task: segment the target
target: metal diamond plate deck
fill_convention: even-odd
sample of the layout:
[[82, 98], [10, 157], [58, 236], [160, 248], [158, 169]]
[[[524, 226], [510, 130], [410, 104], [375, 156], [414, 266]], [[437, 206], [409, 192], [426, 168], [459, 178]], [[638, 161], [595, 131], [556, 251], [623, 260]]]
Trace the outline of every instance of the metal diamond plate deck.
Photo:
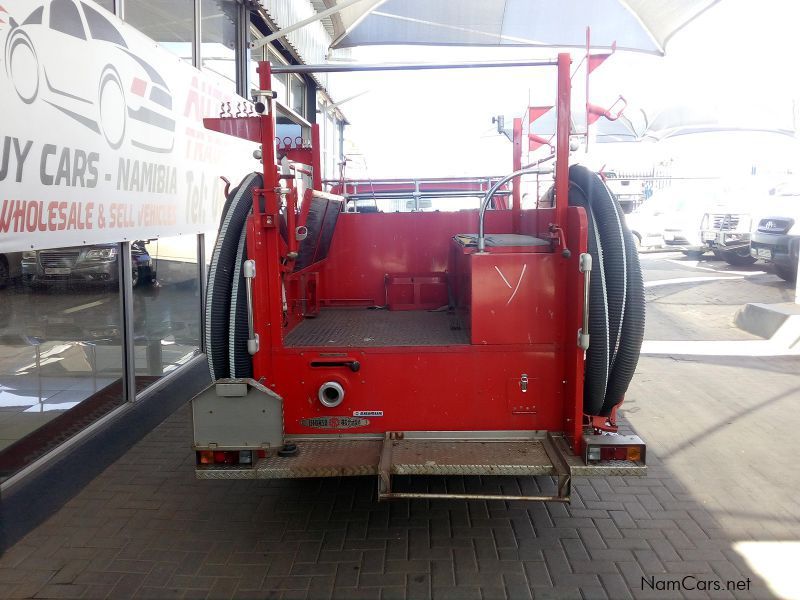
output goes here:
[[391, 473], [397, 475], [553, 475], [555, 471], [541, 441], [439, 441], [417, 440], [396, 440], [392, 442]]
[[451, 329], [452, 316], [444, 312], [371, 310], [365, 309], [324, 309], [316, 318], [306, 319], [288, 334], [284, 345], [294, 347], [319, 346], [328, 347], [428, 346], [457, 345], [469, 344], [469, 334], [465, 328]]
[[382, 444], [382, 440], [323, 440], [298, 442], [299, 453], [292, 457], [272, 457], [262, 460], [256, 468], [258, 478], [274, 479], [289, 478], [326, 477], [375, 475], [378, 471], [377, 467]]

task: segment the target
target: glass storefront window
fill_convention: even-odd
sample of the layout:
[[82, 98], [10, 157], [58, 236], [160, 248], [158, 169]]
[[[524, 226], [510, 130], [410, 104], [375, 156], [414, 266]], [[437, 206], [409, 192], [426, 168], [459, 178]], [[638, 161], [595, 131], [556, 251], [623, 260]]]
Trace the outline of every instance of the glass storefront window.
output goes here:
[[291, 102], [290, 106], [293, 111], [304, 117], [306, 116], [305, 110], [306, 98], [306, 84], [302, 79], [296, 76], [292, 76], [290, 82]]
[[[283, 104], [288, 106], [288, 74], [273, 74], [272, 78], [273, 84], [273, 89], [277, 94], [277, 100]], [[268, 49], [267, 53], [270, 64], [276, 66], [281, 66], [285, 64], [285, 62], [279, 59], [274, 51]]]
[[194, 37], [194, 0], [125, 0], [125, 20], [171, 52], [190, 63], [193, 56], [192, 50]]
[[338, 149], [336, 146], [336, 122], [334, 117], [329, 111], [326, 117], [326, 145], [328, 152], [329, 159], [327, 175], [330, 177], [336, 177], [336, 165], [338, 153]]
[[0, 371], [0, 482], [122, 403], [122, 358], [121, 325], [118, 277], [119, 248], [117, 244], [100, 245], [5, 253], [0, 255]]
[[132, 258], [136, 279], [133, 295], [134, 349], [137, 389], [143, 389], [161, 377], [178, 368], [199, 352], [200, 340], [200, 291], [197, 258], [197, 237], [193, 235], [184, 235], [139, 242], [132, 244]]
[[[259, 89], [259, 79], [257, 71], [258, 62], [264, 60], [268, 60], [271, 65], [281, 65], [285, 64], [277, 55], [274, 51], [270, 50], [269, 46], [263, 46], [260, 48], [250, 51], [250, 59], [248, 64], [249, 82], [249, 90], [255, 90]], [[274, 74], [272, 77], [272, 88], [277, 94], [277, 101], [284, 105], [288, 105], [288, 95], [287, 74]], [[251, 28], [250, 34], [252, 42], [264, 37], [256, 28]]]
[[232, 0], [203, 0], [201, 6], [201, 30], [202, 42], [200, 55], [203, 69], [213, 72], [230, 82], [231, 90], [236, 91], [236, 32], [238, 20], [238, 3]]

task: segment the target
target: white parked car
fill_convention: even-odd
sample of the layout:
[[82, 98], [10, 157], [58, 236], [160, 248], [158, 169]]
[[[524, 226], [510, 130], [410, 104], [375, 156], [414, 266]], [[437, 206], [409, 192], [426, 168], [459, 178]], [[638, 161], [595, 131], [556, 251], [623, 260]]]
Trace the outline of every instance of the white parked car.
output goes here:
[[707, 186], [700, 182], [678, 182], [667, 188], [657, 191], [645, 202], [644, 206], [649, 204], [650, 208], [657, 217], [664, 245], [682, 250], [687, 256], [700, 257], [707, 249], [701, 240], [701, 225], [709, 200], [707, 192]]
[[655, 248], [663, 246], [664, 242], [662, 232], [662, 217], [661, 207], [656, 203], [649, 201], [644, 201], [637, 209], [630, 213], [625, 215], [626, 224], [633, 234], [634, 240], [639, 248]]

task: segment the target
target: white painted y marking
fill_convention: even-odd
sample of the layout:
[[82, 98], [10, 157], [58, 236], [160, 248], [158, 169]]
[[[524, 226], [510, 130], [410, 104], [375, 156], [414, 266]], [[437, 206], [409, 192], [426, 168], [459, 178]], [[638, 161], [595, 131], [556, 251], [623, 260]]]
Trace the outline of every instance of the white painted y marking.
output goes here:
[[512, 286], [507, 279], [496, 265], [495, 268], [502, 279], [509, 289], [512, 289], [513, 291], [506, 304], [508, 305], [513, 299], [517, 293], [520, 287], [522, 281], [526, 272], [527, 264], [524, 264], [516, 286], [517, 287], [512, 287]]

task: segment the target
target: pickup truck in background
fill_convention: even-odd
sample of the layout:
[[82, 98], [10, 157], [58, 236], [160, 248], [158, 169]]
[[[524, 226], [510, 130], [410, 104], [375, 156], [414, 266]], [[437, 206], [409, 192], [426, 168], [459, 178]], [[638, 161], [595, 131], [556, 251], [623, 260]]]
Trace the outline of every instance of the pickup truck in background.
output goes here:
[[793, 181], [779, 186], [771, 191], [769, 199], [764, 203], [759, 216], [753, 220], [755, 226], [751, 235], [750, 251], [753, 260], [763, 260], [774, 265], [776, 274], [783, 279], [790, 282], [796, 281], [798, 270], [798, 256], [800, 252], [800, 182]]
[[750, 247], [751, 215], [743, 209], [731, 212], [729, 206], [721, 205], [713, 208], [703, 216], [701, 235], [702, 242], [712, 250], [716, 256], [732, 265], [739, 266], [752, 264], [757, 260], [750, 255]]

